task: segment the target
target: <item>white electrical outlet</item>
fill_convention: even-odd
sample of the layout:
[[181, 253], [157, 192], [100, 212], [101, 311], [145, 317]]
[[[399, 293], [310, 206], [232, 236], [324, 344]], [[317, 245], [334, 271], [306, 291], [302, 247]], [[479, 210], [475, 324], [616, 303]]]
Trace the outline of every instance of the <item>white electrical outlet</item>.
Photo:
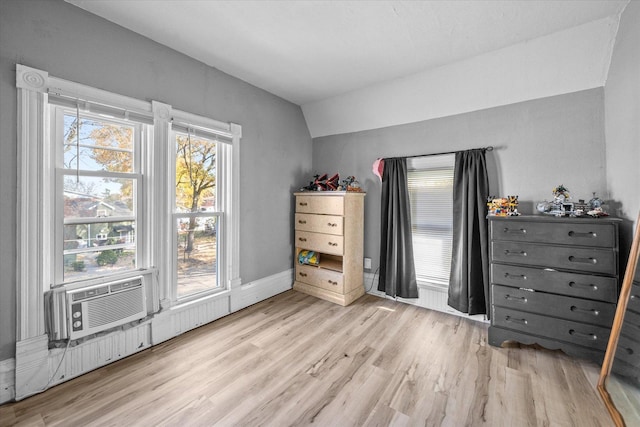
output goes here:
[[371, 258], [366, 258], [365, 256], [364, 261], [364, 269], [371, 269]]

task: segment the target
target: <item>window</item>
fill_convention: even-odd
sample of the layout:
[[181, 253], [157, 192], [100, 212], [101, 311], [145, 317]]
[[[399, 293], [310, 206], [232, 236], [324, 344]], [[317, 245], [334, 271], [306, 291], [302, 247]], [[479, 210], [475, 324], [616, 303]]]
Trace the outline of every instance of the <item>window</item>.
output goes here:
[[408, 186], [411, 209], [413, 246], [417, 280], [448, 287], [452, 250], [453, 175], [454, 167], [454, 155], [438, 155], [413, 158], [408, 158]]
[[44, 293], [54, 288], [77, 289], [141, 275], [146, 277], [148, 305], [157, 309], [203, 298], [240, 287], [238, 205], [240, 126], [176, 110], [167, 104], [137, 100], [50, 76], [44, 71], [17, 65], [19, 170], [18, 225], [17, 235], [19, 283], [18, 308], [20, 312], [19, 339], [40, 335], [45, 328], [40, 308], [44, 306]]
[[60, 284], [95, 277], [101, 277], [147, 267], [139, 259], [140, 250], [136, 232], [144, 228], [140, 223], [140, 211], [143, 198], [142, 175], [140, 161], [144, 138], [143, 133], [149, 126], [134, 122], [118, 120], [80, 111], [79, 107], [73, 110], [60, 106], [52, 106], [51, 111], [53, 157], [55, 164], [55, 207], [54, 247], [55, 283]]
[[186, 133], [174, 131], [175, 177], [175, 191], [173, 216], [175, 247], [174, 265], [176, 266], [176, 295], [178, 299], [186, 297], [219, 287], [218, 272], [218, 247], [219, 224], [223, 216], [217, 199], [218, 167], [218, 151], [221, 147], [216, 140], [198, 136], [187, 129]]

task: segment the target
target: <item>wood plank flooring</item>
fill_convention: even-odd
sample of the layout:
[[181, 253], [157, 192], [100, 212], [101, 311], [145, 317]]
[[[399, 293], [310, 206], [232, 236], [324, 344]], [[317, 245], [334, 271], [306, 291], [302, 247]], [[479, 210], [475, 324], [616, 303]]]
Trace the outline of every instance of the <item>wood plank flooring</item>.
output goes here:
[[487, 326], [469, 320], [367, 295], [345, 308], [293, 291], [289, 291], [108, 366], [99, 369], [20, 402], [0, 405], [0, 425], [57, 426], [415, 426], [606, 426], [612, 423], [594, 388], [599, 368], [591, 363], [577, 361], [559, 352], [529, 347], [493, 348], [487, 344]]

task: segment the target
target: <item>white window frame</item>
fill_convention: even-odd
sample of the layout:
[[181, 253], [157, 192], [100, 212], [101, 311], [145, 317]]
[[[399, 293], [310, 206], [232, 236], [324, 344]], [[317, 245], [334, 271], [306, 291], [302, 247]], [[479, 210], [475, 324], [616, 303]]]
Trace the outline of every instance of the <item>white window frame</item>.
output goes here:
[[221, 268], [224, 272], [223, 288], [227, 292], [237, 292], [241, 284], [239, 269], [239, 149], [242, 132], [241, 125], [216, 121], [192, 114], [173, 111], [169, 104], [143, 101], [50, 76], [48, 72], [16, 64], [16, 78], [18, 114], [18, 183], [16, 244], [17, 252], [17, 342], [39, 340], [45, 335], [44, 294], [55, 282], [55, 271], [51, 248], [54, 243], [50, 222], [55, 210], [50, 189], [56, 177], [50, 150], [49, 93], [125, 110], [125, 115], [141, 117], [153, 123], [153, 142], [142, 160], [147, 166], [147, 173], [142, 179], [146, 190], [143, 197], [148, 232], [139, 241], [144, 248], [142, 264], [157, 272], [158, 282], [154, 281], [162, 307], [170, 307], [180, 303], [170, 296], [172, 283], [167, 274], [171, 237], [167, 230], [169, 219], [169, 202], [163, 177], [167, 175], [167, 154], [172, 118], [178, 117], [189, 123], [203, 122], [207, 127], [229, 138], [231, 142], [224, 159], [224, 194], [228, 195], [224, 217], [224, 232], [227, 237], [219, 251], [225, 255]]
[[[136, 259], [137, 273], [133, 270], [111, 273], [100, 278], [93, 277], [68, 280], [64, 280], [63, 246], [64, 222], [57, 214], [63, 211], [63, 189], [65, 176], [71, 175], [63, 165], [63, 150], [59, 145], [61, 141], [63, 128], [63, 116], [67, 113], [77, 114], [66, 106], [50, 104], [51, 130], [49, 143], [54, 165], [54, 178], [55, 186], [51, 185], [49, 191], [45, 189], [50, 197], [56, 195], [52, 201], [56, 208], [54, 215], [55, 229], [52, 251], [53, 269], [53, 280], [52, 287], [63, 286], [74, 282], [101, 281], [111, 280], [116, 277], [138, 274], [140, 270], [147, 270], [151, 267], [146, 263], [149, 257], [146, 253], [149, 249], [140, 243], [148, 233], [147, 208], [144, 195], [146, 190], [143, 183], [147, 172], [148, 162], [141, 162], [150, 141], [150, 126], [137, 122], [130, 122], [108, 118], [101, 118], [99, 114], [92, 114], [80, 108], [80, 116], [93, 118], [107, 122], [124, 124], [134, 128], [134, 157], [133, 170], [129, 173], [94, 171], [78, 171], [79, 176], [94, 177], [119, 177], [133, 180], [136, 185], [136, 195], [134, 215], [130, 218], [109, 218], [109, 221], [122, 221], [133, 220], [136, 225]], [[94, 219], [85, 218], [82, 222], [99, 222]], [[81, 251], [90, 252], [86, 249]]]
[[[178, 247], [177, 234], [177, 219], [187, 217], [211, 217], [216, 218], [217, 230], [217, 254], [216, 287], [205, 291], [180, 297], [177, 294], [177, 255], [175, 250], [171, 252], [170, 271], [167, 276], [171, 278], [173, 286], [167, 291], [170, 302], [186, 302], [223, 291], [227, 289], [223, 284], [227, 282], [228, 271], [221, 267], [225, 265], [228, 255], [224, 249], [229, 247], [227, 243], [226, 212], [233, 204], [227, 184], [229, 180], [227, 162], [232, 159], [232, 137], [227, 133], [216, 129], [217, 123], [182, 112], [174, 111], [170, 136], [168, 181], [170, 209], [170, 220], [168, 226], [168, 231], [172, 239], [170, 248]], [[216, 211], [203, 213], [177, 212], [175, 204], [176, 196], [175, 186], [176, 166], [176, 157], [175, 146], [177, 134], [185, 134], [185, 130], [195, 137], [202, 136], [216, 141]]]
[[[440, 155], [424, 156], [407, 159], [408, 178], [412, 171], [419, 171], [430, 170], [447, 169], [451, 168], [452, 175], [455, 161], [455, 154], [444, 154]], [[434, 277], [419, 276], [418, 274], [417, 280], [420, 285], [434, 287], [432, 288], [447, 289], [449, 285], [449, 279], [438, 279]], [[414, 246], [414, 257], [418, 257]], [[414, 211], [414, 207], [412, 205], [412, 212]], [[416, 270], [418, 270], [417, 265], [416, 266]]]

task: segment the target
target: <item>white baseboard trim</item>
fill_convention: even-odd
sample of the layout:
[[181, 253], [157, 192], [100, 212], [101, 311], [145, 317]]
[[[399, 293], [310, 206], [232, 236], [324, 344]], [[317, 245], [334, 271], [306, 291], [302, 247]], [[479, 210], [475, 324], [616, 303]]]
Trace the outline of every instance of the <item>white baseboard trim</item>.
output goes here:
[[183, 304], [172, 307], [155, 315], [151, 322], [151, 335], [152, 345], [158, 344], [186, 332], [230, 314], [230, 292], [226, 291], [221, 293], [212, 295]]
[[289, 269], [277, 274], [269, 276], [241, 286], [238, 299], [237, 304], [232, 304], [233, 311], [237, 311], [286, 291], [292, 289], [294, 278], [294, 274], [293, 269]]
[[8, 402], [15, 398], [15, 358], [0, 361], [0, 404]]
[[388, 296], [383, 292], [377, 290], [378, 282], [377, 275], [370, 273], [364, 273], [365, 286], [369, 294], [384, 298], [391, 299], [401, 302], [441, 312], [466, 318], [483, 323], [489, 323], [485, 315], [469, 315], [456, 310], [451, 307], [447, 304], [448, 296], [448, 292], [447, 288], [426, 284], [418, 284], [419, 297], [415, 299], [396, 298]]
[[133, 354], [239, 310], [288, 290], [292, 288], [294, 270], [290, 269], [237, 287], [232, 291], [226, 291], [176, 306], [158, 313], [152, 318], [137, 325], [112, 331], [66, 348], [48, 349], [48, 339], [46, 335], [17, 343], [16, 358], [0, 361], [0, 403], [14, 400], [20, 400], [43, 391], [47, 388], [56, 385]]

